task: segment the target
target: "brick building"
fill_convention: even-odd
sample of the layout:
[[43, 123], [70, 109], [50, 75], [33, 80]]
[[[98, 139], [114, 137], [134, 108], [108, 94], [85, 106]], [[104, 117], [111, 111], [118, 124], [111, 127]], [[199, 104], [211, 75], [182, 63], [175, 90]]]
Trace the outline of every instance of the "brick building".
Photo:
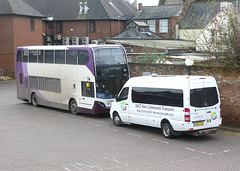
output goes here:
[[58, 0], [54, 1], [50, 0], [0, 0], [0, 68], [4, 68], [4, 74], [7, 75], [14, 76], [15, 64], [14, 59], [16, 47], [21, 46], [51, 44], [82, 44], [90, 42], [93, 40], [104, 40], [108, 37], [110, 37], [124, 30], [126, 23], [134, 17], [137, 9], [127, 1], [111, 0]]
[[46, 16], [46, 20], [43, 21], [44, 25], [43, 32], [47, 37], [47, 43], [54, 44], [62, 43], [58, 41], [64, 37], [68, 40], [63, 44], [75, 44], [82, 43], [83, 38], [87, 37], [87, 41], [91, 42], [91, 40], [103, 40], [116, 34], [125, 29], [126, 22], [130, 20], [134, 17], [137, 10], [134, 6], [125, 0], [121, 1], [117, 0], [72, 0], [68, 1], [64, 0], [59, 0], [55, 1], [49, 0], [22, 0], [31, 6], [45, 16]]
[[171, 5], [149, 6], [143, 6], [140, 2], [139, 6], [139, 10], [137, 14], [134, 18], [135, 19], [133, 20], [146, 22], [149, 26], [149, 30], [167, 39], [175, 39], [176, 37], [176, 26], [179, 22], [179, 17], [181, 13], [183, 8], [183, 4]]
[[42, 43], [42, 19], [43, 15], [38, 12], [22, 1], [20, 0], [1, 0], [0, 7], [0, 68], [2, 68], [5, 74], [9, 75], [14, 76], [13, 74], [15, 63], [15, 51], [16, 47], [26, 45], [32, 45], [30, 44], [41, 45]]

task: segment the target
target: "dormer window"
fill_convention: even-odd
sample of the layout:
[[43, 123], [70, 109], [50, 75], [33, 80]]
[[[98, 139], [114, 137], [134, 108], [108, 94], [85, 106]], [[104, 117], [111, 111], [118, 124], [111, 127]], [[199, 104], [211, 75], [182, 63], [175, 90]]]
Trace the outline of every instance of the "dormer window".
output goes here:
[[133, 28], [139, 31], [140, 32], [148, 32], [149, 30], [149, 25], [143, 22], [137, 21], [133, 21], [129, 23], [126, 28]]

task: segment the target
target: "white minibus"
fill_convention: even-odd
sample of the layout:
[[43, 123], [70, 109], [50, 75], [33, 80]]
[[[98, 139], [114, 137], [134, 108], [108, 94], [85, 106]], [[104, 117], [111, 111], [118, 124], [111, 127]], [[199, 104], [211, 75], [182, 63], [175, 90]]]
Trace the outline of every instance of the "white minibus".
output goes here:
[[110, 116], [113, 120], [113, 122], [116, 126], [120, 126], [122, 124], [129, 124], [131, 123], [149, 126], [161, 128], [163, 133], [164, 137], [169, 138], [182, 133], [188, 133], [196, 135], [200, 135], [213, 134], [217, 132], [217, 127], [221, 126], [222, 120], [220, 113], [221, 113], [220, 97], [216, 81], [213, 77], [209, 76], [168, 76], [154, 74], [150, 76], [133, 77], [127, 81], [112, 104], [110, 111]]

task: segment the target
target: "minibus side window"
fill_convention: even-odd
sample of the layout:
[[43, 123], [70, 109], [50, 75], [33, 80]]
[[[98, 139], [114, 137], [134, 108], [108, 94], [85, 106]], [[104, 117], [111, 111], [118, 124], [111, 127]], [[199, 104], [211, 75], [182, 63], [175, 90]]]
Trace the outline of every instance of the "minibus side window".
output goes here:
[[129, 87], [125, 87], [120, 94], [117, 99], [117, 101], [121, 101], [129, 99], [128, 98]]
[[179, 89], [175, 89], [159, 88], [140, 87], [133, 87], [132, 90], [132, 102], [135, 103], [141, 103], [148, 104], [161, 105], [179, 107], [183, 107], [183, 90]]

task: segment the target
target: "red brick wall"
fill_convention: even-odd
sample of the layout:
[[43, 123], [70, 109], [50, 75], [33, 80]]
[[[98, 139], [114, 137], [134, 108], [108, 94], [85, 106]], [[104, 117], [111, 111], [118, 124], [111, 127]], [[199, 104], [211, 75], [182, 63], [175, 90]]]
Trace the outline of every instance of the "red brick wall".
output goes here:
[[[196, 66], [191, 66], [191, 75], [209, 75], [214, 77], [217, 81], [221, 97], [223, 125], [224, 124], [240, 127], [240, 68], [234, 67], [227, 68], [221, 67]], [[137, 76], [141, 76], [143, 72], [147, 72], [156, 73], [162, 75], [184, 75], [188, 74], [188, 67], [184, 65], [174, 65], [152, 64], [129, 63], [131, 74], [130, 72], [131, 77]]]
[[[63, 24], [63, 33], [57, 33], [57, 27], [55, 21], [53, 24], [53, 35], [62, 35], [62, 37], [70, 37], [70, 39], [73, 37], [79, 37], [80, 39], [83, 37], [89, 37], [90, 40], [96, 40], [100, 39], [104, 40], [108, 37], [110, 37], [118, 33], [119, 29], [119, 25], [120, 27], [120, 32], [124, 30], [125, 28], [125, 22], [111, 21], [107, 20], [105, 21], [95, 21], [95, 32], [90, 32], [90, 21], [64, 21]], [[43, 32], [49, 34], [49, 31], [46, 32], [46, 26], [43, 26]]]
[[42, 45], [43, 41], [42, 40], [42, 19], [40, 18], [35, 18], [35, 31], [31, 33], [30, 26], [30, 17], [16, 16], [1, 16], [0, 19], [0, 35], [1, 39], [0, 44], [0, 67], [5, 69], [5, 74], [8, 74], [12, 76], [6, 69], [7, 68], [14, 71], [15, 69], [15, 52], [17, 47], [20, 46], [38, 45]]
[[5, 16], [1, 16], [0, 19], [0, 68], [12, 68], [14, 64], [13, 59], [14, 50], [13, 39], [13, 18], [11, 17]]

